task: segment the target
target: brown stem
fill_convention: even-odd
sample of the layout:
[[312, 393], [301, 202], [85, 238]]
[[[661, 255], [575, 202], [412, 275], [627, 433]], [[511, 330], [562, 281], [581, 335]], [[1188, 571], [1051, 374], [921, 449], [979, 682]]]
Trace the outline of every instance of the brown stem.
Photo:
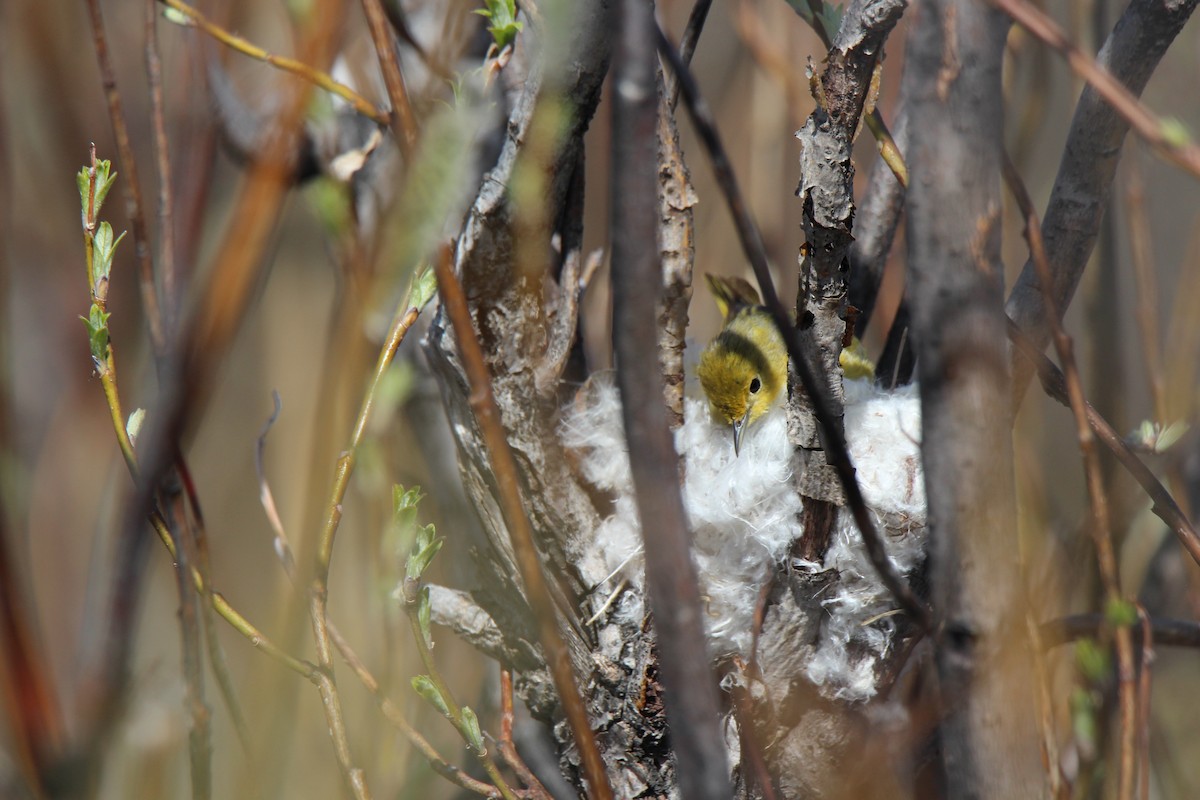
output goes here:
[[155, 282], [154, 271], [135, 158], [109, 53], [102, 14], [98, 0], [87, 0], [87, 4], [99, 66], [108, 106], [110, 120], [118, 149], [121, 170], [126, 174], [123, 184], [127, 215], [129, 219], [139, 267], [139, 282], [143, 304], [155, 354], [161, 358], [166, 352], [166, 342]]
[[529, 601], [537, 621], [539, 639], [577, 747], [592, 796], [600, 800], [611, 800], [612, 793], [563, 639], [560, 633], [549, 590], [542, 572], [529, 521], [522, 505], [515, 461], [508, 443], [491, 387], [491, 380], [462, 289], [453, 271], [453, 256], [449, 247], [444, 247], [436, 262], [437, 281], [442, 302], [453, 327], [470, 387], [469, 403], [485, 438], [489, 459], [500, 496], [503, 518], [511, 536], [513, 547]]
[[[1090, 518], [1087, 526], [1092, 535], [1107, 603], [1112, 606], [1125, 602], [1121, 590], [1111, 533], [1107, 496], [1104, 487], [1102, 470], [1089, 421], [1082, 385], [1073, 351], [1073, 342], [1063, 329], [1053, 296], [1047, 290], [1043, 294], [1046, 318], [1051, 322], [1054, 343], [1064, 370], [1071, 409], [1076, 421], [1076, 434], [1084, 463], [1089, 496]], [[1120, 766], [1117, 797], [1121, 800], [1132, 800], [1135, 776], [1136, 694], [1132, 638], [1128, 627], [1117, 625], [1113, 629], [1118, 663], [1120, 715]], [[1003, 163], [1004, 176], [1025, 218], [1025, 234], [1042, 286], [1050, 287], [1052, 279], [1051, 269], [1043, 246], [1040, 223], [1022, 180], [1009, 159], [1005, 157]]]
[[403, 152], [409, 162], [417, 139], [417, 125], [393, 41], [390, 25], [380, 0], [361, 0], [392, 107], [389, 115], [392, 129]]

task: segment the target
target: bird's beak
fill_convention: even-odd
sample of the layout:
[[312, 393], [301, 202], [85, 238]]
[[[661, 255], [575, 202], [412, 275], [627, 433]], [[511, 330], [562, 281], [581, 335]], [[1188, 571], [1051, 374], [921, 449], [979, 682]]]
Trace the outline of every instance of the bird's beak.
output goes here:
[[746, 413], [740, 420], [736, 420], [732, 423], [733, 435], [734, 439], [735, 457], [740, 455], [740, 448], [745, 429], [748, 423], [750, 412], [748, 409]]

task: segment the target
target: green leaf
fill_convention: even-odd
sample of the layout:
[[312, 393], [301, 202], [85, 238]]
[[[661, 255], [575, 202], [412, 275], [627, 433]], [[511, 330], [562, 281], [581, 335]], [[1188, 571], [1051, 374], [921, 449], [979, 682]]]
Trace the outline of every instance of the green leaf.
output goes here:
[[90, 182], [90, 173], [88, 167], [83, 167], [77, 175], [77, 185], [79, 190], [81, 205], [81, 213], [85, 226], [87, 223], [88, 198]]
[[163, 18], [170, 22], [180, 26], [189, 27], [194, 25], [193, 20], [178, 10], [170, 7], [164, 7], [162, 12]]
[[1133, 625], [1137, 622], [1138, 616], [1137, 610], [1133, 603], [1123, 599], [1113, 599], [1106, 604], [1105, 615], [1107, 622], [1114, 627], [1128, 627]]
[[411, 679], [411, 686], [418, 694], [448, 719], [452, 719], [448, 705], [432, 679], [425, 675], [418, 675]]
[[414, 278], [409, 291], [408, 306], [422, 310], [427, 305], [437, 292], [437, 285], [436, 276], [433, 269], [427, 265], [420, 267]]
[[476, 715], [469, 707], [464, 706], [461, 711], [462, 722], [460, 730], [470, 745], [479, 756], [487, 755], [480, 724]]
[[417, 538], [413, 548], [413, 552], [408, 559], [406, 565], [406, 578], [413, 580], [418, 580], [441, 549], [444, 539], [435, 535], [434, 525], [427, 525], [418, 529]]
[[475, 9], [474, 13], [487, 18], [490, 22], [488, 30], [492, 35], [498, 49], [502, 50], [513, 42], [516, 36], [523, 28], [523, 23], [516, 20], [517, 12], [514, 0], [484, 0], [485, 9]]
[[1072, 691], [1069, 702], [1071, 713], [1072, 727], [1076, 737], [1080, 742], [1094, 749], [1097, 739], [1099, 729], [1098, 725], [1096, 704], [1091, 692], [1082, 687], [1075, 687]]
[[99, 160], [96, 165], [96, 185], [94, 207], [93, 211], [95, 220], [99, 218], [101, 208], [110, 190], [115, 182], [118, 173], [111, 172], [111, 162], [107, 160]]
[[431, 633], [431, 607], [429, 587], [423, 587], [418, 599], [417, 618], [420, 631], [427, 648], [432, 649], [434, 646]]
[[1166, 143], [1170, 146], [1176, 148], [1182, 148], [1187, 146], [1191, 141], [1191, 135], [1184, 123], [1178, 119], [1171, 117], [1161, 119], [1160, 126], [1160, 131]]
[[102, 281], [108, 281], [111, 272], [113, 259], [117, 247], [127, 232], [122, 232], [114, 241], [112, 226], [106, 221], [100, 223], [94, 236], [94, 270], [97, 289]]
[[1102, 682], [1109, 674], [1111, 670], [1111, 660], [1107, 651], [1101, 648], [1094, 639], [1081, 639], [1076, 643], [1075, 652], [1077, 664], [1085, 679], [1093, 683]]
[[396, 484], [393, 488], [393, 524], [399, 527], [406, 527], [414, 524], [419, 503], [424, 497], [419, 486], [414, 486], [406, 490], [402, 485]]
[[109, 343], [108, 320], [110, 314], [104, 311], [94, 303], [90, 309], [88, 317], [81, 317], [88, 331], [90, 352], [98, 367], [104, 363], [107, 359]]

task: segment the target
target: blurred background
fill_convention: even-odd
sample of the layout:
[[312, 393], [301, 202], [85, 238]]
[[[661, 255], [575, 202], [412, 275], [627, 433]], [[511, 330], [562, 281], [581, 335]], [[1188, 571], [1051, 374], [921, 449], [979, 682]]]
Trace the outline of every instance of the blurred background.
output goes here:
[[[13, 584], [33, 633], [66, 741], [80, 733], [79, 698], [104, 630], [115, 543], [134, 486], [122, 461], [81, 322], [89, 304], [75, 175], [87, 162], [89, 141], [120, 175], [102, 215], [119, 231], [130, 228], [123, 198], [128, 171], [119, 164], [85, 4], [63, 0], [4, 0], [0, 5], [0, 376], [0, 489]], [[388, 252], [389, 236], [405, 225], [383, 190], [376, 245], [348, 257], [346, 193], [329, 178], [316, 178], [290, 192], [268, 247], [268, 264], [212, 382], [210, 396], [184, 443], [205, 518], [214, 586], [267, 636], [298, 656], [313, 658], [303, 590], [291, 585], [273, 550], [254, 461], [256, 443], [279, 392], [283, 409], [267, 440], [263, 467], [299, 561], [311, 560], [339, 452], [344, 448], [383, 334], [410, 275]], [[1200, 185], [1129, 138], [1103, 241], [1068, 317], [1091, 399], [1123, 434], [1149, 422], [1192, 421], [1194, 430], [1153, 463], [1181, 501], [1197, 502], [1196, 421], [1200, 326]], [[410, 722], [452, 763], [476, 769], [451, 728], [407, 687], [420, 670], [405, 617], [391, 596], [402, 567], [387, 538], [393, 483], [425, 488], [420, 517], [447, 538], [431, 579], [454, 586], [470, 585], [467, 539], [457, 529], [474, 524], [454, 485], [452, 441], [428, 434], [437, 425], [438, 389], [420, 365], [418, 329], [406, 341], [368, 435], [346, 501], [330, 581], [330, 615]], [[795, 132], [812, 110], [805, 69], [819, 68], [824, 49], [784, 0], [732, 0], [714, 5], [693, 64], [767, 243], [780, 284], [794, 291], [801, 234]], [[317, 691], [218, 620], [218, 629], [251, 737], [243, 750], [214, 686], [206, 695], [214, 726], [215, 796], [335, 797], [340, 781]], [[174, 797], [188, 794], [187, 729], [176, 592], [170, 557], [155, 540], [146, 563], [127, 712], [108, 740], [100, 797]], [[223, 143], [204, 78], [199, 32], [158, 20], [175, 204], [176, 255], [186, 310], [209, 277], [245, 174]], [[1025, 402], [1016, 433], [1023, 534], [1033, 554], [1050, 553], [1080, 533], [1084, 494], [1071, 417], [1033, 391]], [[1048, 196], [1080, 84], [1058, 55], [1016, 30], [1009, 38], [1006, 142], [1040, 209]], [[460, 791], [435, 775], [339, 661], [339, 679], [352, 748], [377, 797], [456, 797]], [[1190, 710], [1200, 655], [1167, 649], [1154, 664], [1156, 786], [1169, 798], [1200, 794], [1200, 720]], [[1126, 479], [1111, 486], [1128, 590], [1150, 583], [1165, 614], [1195, 618], [1200, 584]], [[107, 33], [155, 249], [161, 239], [141, 3], [102, 2]], [[137, 285], [133, 242], [118, 249], [108, 307], [125, 411], [154, 402], [155, 371]], [[477, 0], [406, 0], [413, 37], [457, 74], [480, 67], [489, 39]], [[696, 271], [749, 276], [735, 233], [688, 123], [679, 125], [696, 189]], [[1148, 107], [1200, 132], [1200, 27], [1186, 27], [1144, 94]], [[304, 0], [198, 4], [216, 20], [275, 54], [296, 55], [297, 22], [313, 12]], [[455, 692], [495, 730], [497, 667], [443, 631], [435, 631], [436, 656]], [[359, 4], [341, 6], [335, 73], [381, 103], [377, 65]], [[585, 233], [589, 250], [606, 245], [609, 111], [603, 102], [588, 135]], [[249, 107], [277, 108], [279, 86], [296, 80], [237, 53], [222, 54], [227, 75]], [[1045, 5], [1088, 53], [1124, 8], [1115, 3], [1053, 0]], [[591, 369], [610, 367], [606, 264], [585, 296], [584, 330]], [[901, 227], [865, 346], [876, 356], [902, 295], [905, 248]], [[431, 73], [409, 47], [400, 48], [419, 114], [429, 114], [452, 97], [452, 79]], [[903, 21], [890, 38], [878, 103], [886, 121], [894, 118], [907, 27]], [[0, 726], [0, 794], [22, 783], [14, 728]], [[1004, 257], [1011, 281], [1027, 257], [1018, 214], [1006, 209]], [[714, 304], [699, 290], [692, 301], [690, 339], [705, 343], [719, 323]], [[691, 3], [662, 0], [659, 17], [678, 39]], [[856, 150], [860, 193], [877, 162], [872, 138], [863, 135]], [[1050, 561], [1031, 565], [1031, 575], [1072, 590], [1072, 574]], [[1150, 288], [1135, 282], [1135, 254], [1155, 278]], [[315, 117], [331, 114], [327, 98], [312, 98]]]

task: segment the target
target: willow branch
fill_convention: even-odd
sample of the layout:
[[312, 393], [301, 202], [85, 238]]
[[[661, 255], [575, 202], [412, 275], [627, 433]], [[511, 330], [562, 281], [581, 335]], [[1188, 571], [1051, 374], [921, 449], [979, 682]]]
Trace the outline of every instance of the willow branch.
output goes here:
[[180, 0], [159, 0], [164, 4], [183, 15], [212, 38], [238, 52], [292, 74], [319, 88], [336, 95], [347, 101], [356, 111], [382, 125], [389, 125], [391, 121], [387, 114], [349, 87], [333, 79], [329, 74], [293, 58], [273, 54], [243, 38], [227, 31], [209, 20], [203, 13]]

